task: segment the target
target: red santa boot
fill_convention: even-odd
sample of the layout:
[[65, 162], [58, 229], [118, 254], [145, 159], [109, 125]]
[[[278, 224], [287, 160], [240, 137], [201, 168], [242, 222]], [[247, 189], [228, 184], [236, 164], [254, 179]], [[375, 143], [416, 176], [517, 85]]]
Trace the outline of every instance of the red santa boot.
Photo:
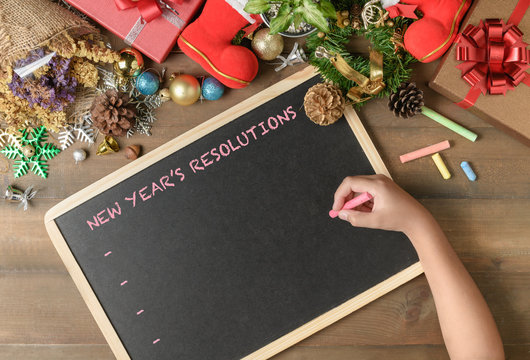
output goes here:
[[443, 55], [450, 47], [458, 33], [460, 23], [469, 7], [472, 0], [404, 0], [400, 1], [392, 0], [385, 0], [384, 3], [393, 6], [387, 7], [383, 4], [390, 14], [401, 14], [405, 11], [400, 11], [400, 5], [405, 9], [409, 5], [414, 5], [423, 13], [423, 17], [419, 20], [411, 24], [404, 34], [404, 44], [406, 49], [417, 59], [422, 62], [431, 62]]
[[248, 48], [230, 44], [236, 33], [249, 23], [254, 23], [256, 20], [243, 10], [247, 0], [207, 0], [201, 15], [195, 21], [185, 28], [178, 40], [178, 44], [182, 51], [198, 63], [213, 76], [230, 88], [242, 88], [248, 85], [256, 76], [258, 69], [258, 62], [256, 57]]

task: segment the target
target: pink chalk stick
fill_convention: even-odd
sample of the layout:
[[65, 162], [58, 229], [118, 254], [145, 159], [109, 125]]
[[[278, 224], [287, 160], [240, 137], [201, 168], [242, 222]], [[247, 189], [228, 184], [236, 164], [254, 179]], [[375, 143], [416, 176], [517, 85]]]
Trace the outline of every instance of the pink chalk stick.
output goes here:
[[[372, 199], [374, 197], [367, 192], [365, 192], [360, 195], [346, 202], [341, 210], [349, 210], [354, 208]], [[330, 210], [329, 215], [331, 218], [335, 218], [339, 215], [339, 211]]]
[[142, 313], [145, 311], [143, 309], [139, 311], [138, 310], [137, 315], [143, 314]]
[[106, 253], [103, 255], [106, 257], [112, 253], [112, 251], [110, 251]]
[[401, 163], [403, 163], [420, 158], [426, 156], [433, 154], [446, 149], [450, 148], [450, 144], [448, 140], [429, 146], [417, 150], [400, 156]]
[[124, 281], [119, 285], [122, 286], [128, 283], [128, 281], [126, 280]]
[[161, 340], [159, 339], [155, 339], [157, 340], [153, 341], [153, 344], [155, 344], [159, 342]]

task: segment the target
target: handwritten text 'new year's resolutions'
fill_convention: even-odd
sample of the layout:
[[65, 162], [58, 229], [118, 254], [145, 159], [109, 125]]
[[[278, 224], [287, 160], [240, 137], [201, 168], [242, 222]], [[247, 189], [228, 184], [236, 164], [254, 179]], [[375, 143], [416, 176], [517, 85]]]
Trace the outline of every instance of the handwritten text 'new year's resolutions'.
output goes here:
[[[284, 125], [297, 117], [297, 113], [290, 106], [283, 110], [282, 115], [270, 116], [266, 121], [262, 121], [237, 135], [233, 138], [226, 141], [206, 152], [199, 157], [189, 161], [187, 171], [194, 174], [200, 172], [236, 151], [240, 150], [270, 133]], [[167, 190], [175, 187], [178, 182], [183, 182], [186, 178], [185, 172], [181, 167], [168, 170], [167, 175], [162, 176], [151, 183], [125, 196], [121, 204], [128, 204], [134, 208], [140, 203], [162, 194]], [[122, 214], [122, 207], [117, 200], [113, 206], [101, 210], [90, 219], [86, 220], [87, 226], [93, 231], [108, 222], [115, 219]]]

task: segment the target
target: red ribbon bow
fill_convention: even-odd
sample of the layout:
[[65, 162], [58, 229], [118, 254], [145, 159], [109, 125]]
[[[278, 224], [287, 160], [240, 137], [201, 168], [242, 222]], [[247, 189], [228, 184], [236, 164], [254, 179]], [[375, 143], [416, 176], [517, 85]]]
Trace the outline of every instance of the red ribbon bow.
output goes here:
[[529, 45], [522, 40], [523, 34], [515, 24], [505, 24], [503, 20], [497, 19], [490, 19], [480, 22], [479, 26], [468, 25], [458, 39], [456, 52], [457, 60], [464, 61], [456, 67], [462, 71], [462, 78], [473, 87], [464, 100], [457, 104], [465, 109], [474, 105], [481, 93], [485, 95], [488, 93], [493, 95], [506, 94], [507, 90], [512, 90], [522, 82], [530, 86], [530, 74], [526, 72], [530, 65], [530, 50], [525, 48]]
[[[121, 10], [125, 10], [137, 7], [141, 16], [146, 22], [150, 22], [161, 15], [162, 11], [159, 5], [157, 0], [114, 0], [118, 9]], [[178, 1], [173, 1], [180, 4], [182, 0]]]
[[136, 1], [128, 0], [115, 0], [116, 5], [119, 10], [126, 10], [132, 8], [137, 7], [142, 17], [146, 22], [150, 22], [162, 14], [162, 11], [156, 0], [140, 0]]
[[417, 14], [416, 16], [415, 11], [417, 7], [417, 5], [399, 4], [394, 5], [385, 8], [389, 13], [389, 17], [392, 18], [398, 17], [398, 16], [415, 19], [418, 19]]

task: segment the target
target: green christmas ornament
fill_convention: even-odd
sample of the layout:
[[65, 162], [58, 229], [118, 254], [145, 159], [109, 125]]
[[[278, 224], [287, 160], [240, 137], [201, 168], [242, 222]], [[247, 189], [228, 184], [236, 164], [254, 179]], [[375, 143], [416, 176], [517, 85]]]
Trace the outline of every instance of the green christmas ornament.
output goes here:
[[22, 133], [19, 139], [21, 146], [20, 148], [14, 145], [6, 145], [0, 152], [10, 159], [14, 159], [13, 169], [15, 178], [25, 175], [28, 170], [44, 178], [47, 178], [48, 165], [46, 161], [56, 156], [61, 151], [50, 143], [41, 144], [47, 139], [46, 127], [42, 126], [34, 129], [30, 133], [27, 129], [19, 130]]

